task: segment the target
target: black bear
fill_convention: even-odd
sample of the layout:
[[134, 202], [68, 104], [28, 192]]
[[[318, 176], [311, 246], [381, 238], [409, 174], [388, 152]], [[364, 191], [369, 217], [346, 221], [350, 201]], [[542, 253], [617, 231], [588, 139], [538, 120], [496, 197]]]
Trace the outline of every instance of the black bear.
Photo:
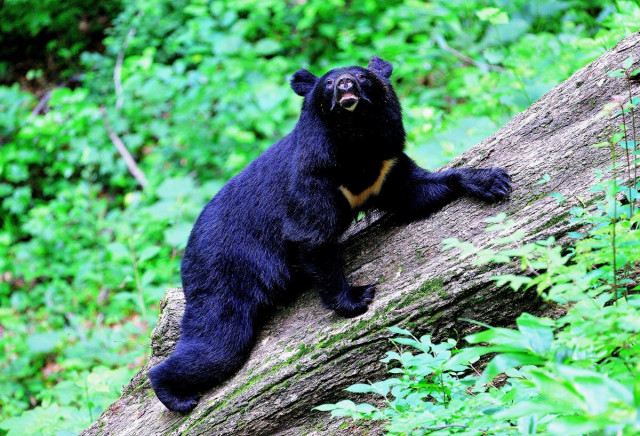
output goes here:
[[510, 194], [510, 177], [504, 169], [455, 169], [433, 172], [420, 168], [403, 152], [405, 137], [399, 101], [389, 81], [393, 66], [375, 55], [366, 68], [355, 66], [331, 70], [319, 78], [304, 69], [293, 74], [291, 85], [296, 94], [304, 97], [300, 118], [292, 132], [272, 146], [224, 186], [205, 207], [191, 232], [181, 265], [181, 271], [186, 307], [181, 326], [181, 334], [175, 350], [170, 357], [150, 370], [149, 377], [158, 398], [172, 411], [186, 412], [192, 410], [203, 393], [230, 376], [243, 364], [252, 348], [259, 316], [293, 290], [293, 280], [302, 275], [314, 281], [323, 305], [344, 317], [353, 317], [365, 312], [374, 295], [375, 285], [352, 286], [347, 282], [340, 263], [338, 239], [359, 212], [374, 209], [392, 213], [403, 222], [426, 217], [465, 193], [489, 201], [501, 200]]

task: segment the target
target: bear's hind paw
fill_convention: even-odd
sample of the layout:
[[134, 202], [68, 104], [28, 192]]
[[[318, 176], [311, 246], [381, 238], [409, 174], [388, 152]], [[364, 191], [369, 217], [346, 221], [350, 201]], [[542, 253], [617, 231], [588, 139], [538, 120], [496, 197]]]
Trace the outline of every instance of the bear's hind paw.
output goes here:
[[377, 281], [367, 285], [359, 286], [351, 286], [347, 294], [347, 298], [342, 299], [340, 305], [334, 308], [335, 312], [340, 315], [348, 318], [360, 315], [367, 311], [369, 305], [373, 300], [375, 294]]

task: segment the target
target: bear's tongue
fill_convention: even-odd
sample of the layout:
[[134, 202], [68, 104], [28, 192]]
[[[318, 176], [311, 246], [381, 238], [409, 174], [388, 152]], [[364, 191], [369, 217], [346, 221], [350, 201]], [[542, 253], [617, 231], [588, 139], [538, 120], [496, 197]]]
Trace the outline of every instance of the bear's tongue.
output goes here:
[[353, 94], [351, 93], [346, 93], [340, 98], [339, 102], [341, 106], [345, 109], [349, 111], [353, 111], [357, 105], [359, 100], [360, 99]]

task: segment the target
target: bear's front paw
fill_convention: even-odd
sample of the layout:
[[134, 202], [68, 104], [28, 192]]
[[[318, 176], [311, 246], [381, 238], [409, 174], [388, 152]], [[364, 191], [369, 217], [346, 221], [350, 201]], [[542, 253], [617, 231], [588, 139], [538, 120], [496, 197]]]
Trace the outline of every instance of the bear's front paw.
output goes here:
[[361, 286], [352, 286], [340, 300], [339, 305], [334, 308], [335, 312], [344, 317], [355, 317], [367, 311], [369, 305], [373, 300], [375, 293], [375, 289], [377, 282], [370, 283], [372, 284]]
[[462, 183], [468, 194], [472, 195], [485, 201], [496, 202], [508, 197], [512, 190], [511, 179], [507, 171], [501, 168], [492, 168], [488, 169], [482, 169], [476, 170]]

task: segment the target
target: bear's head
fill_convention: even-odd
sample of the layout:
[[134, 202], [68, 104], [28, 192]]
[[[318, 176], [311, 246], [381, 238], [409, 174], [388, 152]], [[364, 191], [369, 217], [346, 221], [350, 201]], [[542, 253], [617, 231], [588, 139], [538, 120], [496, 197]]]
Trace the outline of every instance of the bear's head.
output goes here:
[[373, 56], [366, 68], [355, 66], [334, 69], [329, 71], [319, 78], [305, 69], [298, 70], [293, 76], [291, 82], [292, 89], [299, 95], [305, 97], [305, 105], [318, 108], [323, 115], [335, 114], [339, 116], [345, 116], [345, 114], [365, 111], [373, 106], [384, 107], [391, 100], [397, 100], [389, 81], [393, 68], [391, 64], [377, 56]]

